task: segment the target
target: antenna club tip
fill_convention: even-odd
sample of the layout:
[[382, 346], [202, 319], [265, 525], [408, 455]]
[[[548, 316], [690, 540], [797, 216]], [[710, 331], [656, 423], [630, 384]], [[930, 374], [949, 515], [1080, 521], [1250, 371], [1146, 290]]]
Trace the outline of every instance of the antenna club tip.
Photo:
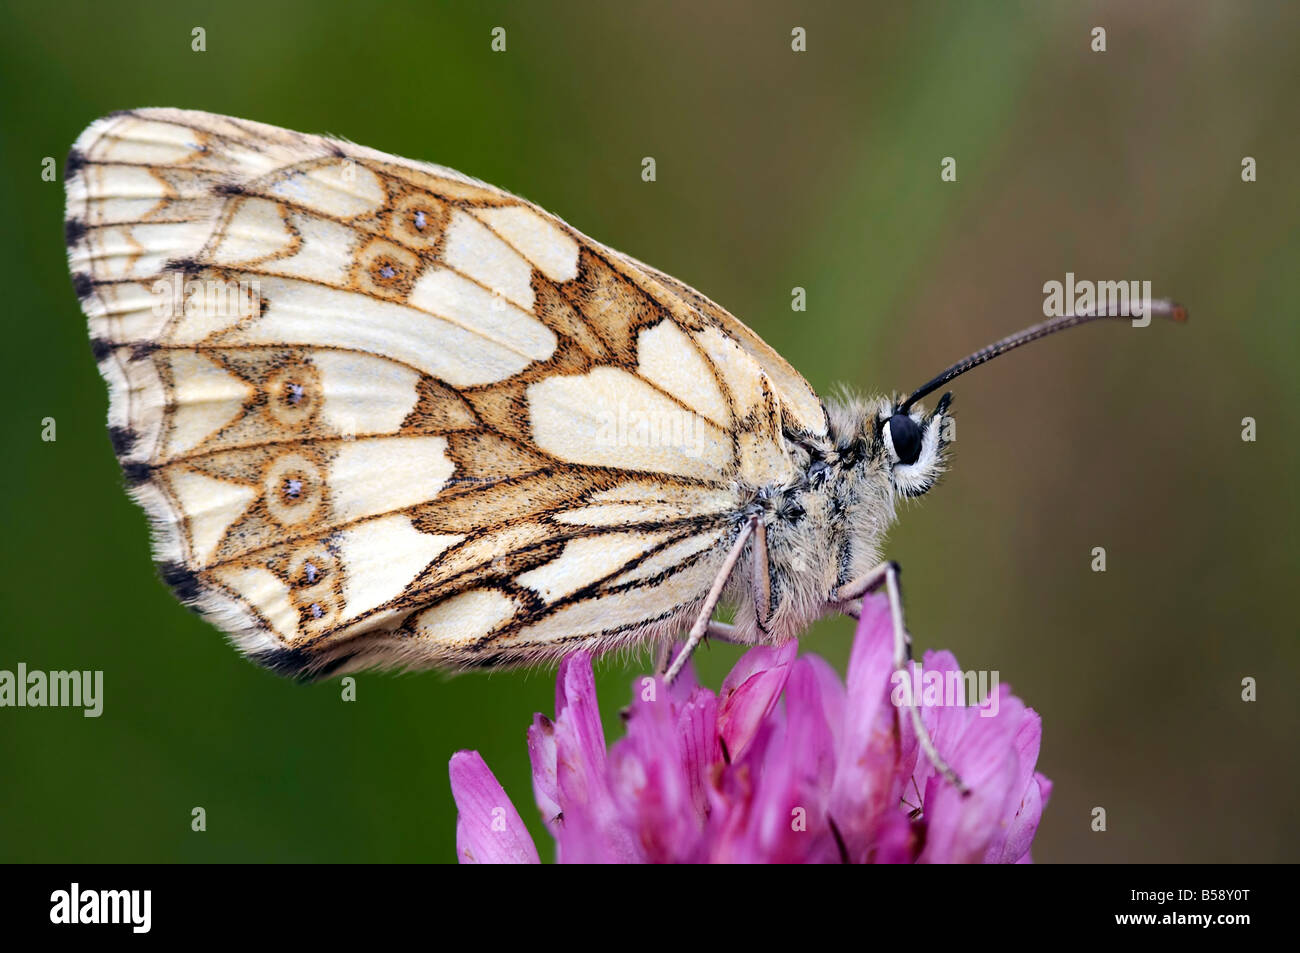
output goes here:
[[1153, 314], [1180, 323], [1185, 323], [1189, 317], [1188, 309], [1181, 304], [1170, 299], [1161, 299], [1152, 303], [1151, 310]]

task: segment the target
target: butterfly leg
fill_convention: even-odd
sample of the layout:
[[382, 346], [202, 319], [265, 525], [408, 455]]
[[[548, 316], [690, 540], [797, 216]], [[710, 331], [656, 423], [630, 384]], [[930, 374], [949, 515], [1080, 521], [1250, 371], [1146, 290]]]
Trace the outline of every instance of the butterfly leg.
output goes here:
[[770, 574], [765, 524], [760, 520], [756, 527], [753, 551], [752, 580], [751, 591], [754, 599], [755, 621], [760, 633], [766, 633], [771, 611], [771, 599]]
[[[894, 670], [905, 675], [904, 684], [912, 685], [906, 666], [911, 659], [911, 639], [904, 626], [898, 564], [887, 560], [861, 577], [842, 586], [833, 594], [832, 601], [849, 615], [860, 615], [862, 596], [884, 586], [890, 607], [894, 640]], [[965, 796], [971, 791], [937, 751], [921, 719], [914, 692], [907, 691], [907, 706], [912, 724], [920, 746], [929, 761], [940, 774]]]
[[[733, 625], [710, 619], [706, 629], [705, 639], [735, 645], [748, 645], [738, 637]], [[660, 645], [656, 651], [656, 661], [655, 672], [663, 676], [673, 658], [672, 654], [675, 643], [665, 642]]]
[[746, 643], [742, 642], [736, 634], [734, 626], [729, 624], [711, 620], [707, 626], [706, 638], [729, 644], [741, 645]]
[[688, 636], [686, 644], [663, 676], [669, 685], [674, 681], [701, 641], [710, 627], [711, 618], [728, 580], [743, 551], [745, 544], [761, 522], [761, 517], [756, 515], [749, 518], [742, 526], [734, 544], [718, 573], [711, 588], [707, 594]]

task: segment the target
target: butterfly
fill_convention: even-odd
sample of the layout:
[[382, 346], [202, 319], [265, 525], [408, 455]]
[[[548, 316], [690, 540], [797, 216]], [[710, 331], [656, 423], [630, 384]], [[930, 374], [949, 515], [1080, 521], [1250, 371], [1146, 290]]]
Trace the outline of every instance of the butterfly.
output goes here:
[[[1110, 314], [1071, 316], [1037, 326], [974, 354], [908, 397], [823, 400], [786, 361], [729, 312], [681, 282], [599, 243], [519, 197], [445, 168], [330, 139], [203, 112], [145, 108], [102, 117], [79, 137], [67, 161], [67, 238], [71, 272], [110, 399], [109, 430], [131, 494], [149, 515], [162, 579], [252, 659], [280, 673], [313, 678], [371, 667], [463, 669], [547, 661], [570, 652], [688, 641], [666, 672], [670, 680], [706, 635], [742, 644], [783, 643], [829, 612], [855, 613], [863, 594], [883, 587], [894, 608], [897, 665], [907, 652], [895, 564], [881, 561], [880, 547], [900, 499], [926, 493], [944, 469], [949, 394], [927, 413], [917, 401], [967, 369], [1047, 333]], [[711, 619], [723, 600], [737, 607], [730, 626]]]

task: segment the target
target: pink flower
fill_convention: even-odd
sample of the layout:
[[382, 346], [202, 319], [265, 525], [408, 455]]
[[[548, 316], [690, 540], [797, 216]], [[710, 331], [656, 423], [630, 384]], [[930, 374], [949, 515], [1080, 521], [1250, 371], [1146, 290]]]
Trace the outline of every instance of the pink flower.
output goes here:
[[502, 788], [477, 752], [461, 751], [452, 756], [449, 767], [451, 782], [459, 810], [457, 826], [457, 855], [461, 863], [540, 863], [537, 851], [520, 817]]
[[[958, 683], [956, 661], [948, 652], [928, 653], [914, 676], [924, 724], [939, 749], [971, 790], [967, 797], [943, 779], [920, 752], [907, 710], [892, 703], [892, 632], [886, 600], [874, 596], [865, 601], [845, 684], [825, 661], [813, 655], [796, 658], [796, 644], [754, 648], [739, 660], [717, 695], [697, 684], [689, 668], [671, 688], [655, 678], [641, 678], [623, 715], [627, 735], [607, 749], [598, 711], [591, 662], [586, 654], [573, 655], [559, 666], [555, 721], [538, 714], [527, 732], [535, 799], [556, 844], [556, 859], [569, 863], [752, 862], [960, 862], [1025, 863], [1052, 784], [1035, 770], [1042, 721], [1003, 685], [995, 687], [996, 704], [972, 707], [937, 704], [930, 689]], [[461, 751], [450, 760], [451, 784], [458, 808], [457, 849], [461, 862], [537, 862], [539, 856], [517, 812], [478, 753]]]

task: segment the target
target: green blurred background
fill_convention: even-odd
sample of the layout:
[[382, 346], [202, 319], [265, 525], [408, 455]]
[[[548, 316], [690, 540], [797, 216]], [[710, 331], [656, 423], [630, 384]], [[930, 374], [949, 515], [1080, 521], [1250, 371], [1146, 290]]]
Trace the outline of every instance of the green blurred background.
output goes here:
[[[1045, 720], [1040, 768], [1057, 783], [1034, 849], [1038, 861], [1294, 861], [1298, 858], [1297, 671], [1297, 311], [1300, 13], [1289, 3], [816, 4], [756, 3], [280, 4], [4, 3], [0, 23], [2, 249], [5, 314], [2, 668], [103, 669], [106, 711], [97, 721], [67, 709], [0, 709], [0, 861], [451, 861], [455, 818], [445, 765], [456, 748], [480, 749], [549, 853], [531, 796], [524, 733], [533, 711], [552, 711], [552, 674], [360, 676], [356, 703], [341, 702], [338, 682], [299, 687], [248, 664], [155, 580], [143, 514], [126, 498], [104, 428], [106, 399], [64, 265], [61, 186], [39, 175], [93, 118], [117, 108], [170, 105], [234, 114], [447, 164], [531, 198], [588, 233], [696, 286], [749, 323], [824, 393], [840, 382], [862, 390], [909, 390], [966, 352], [1041, 318], [1043, 282], [1056, 278], [1145, 279], [1191, 307], [1190, 325], [1094, 328], [1058, 337], [979, 370], [956, 385], [954, 467], [940, 487], [904, 512], [888, 551], [903, 563], [910, 626], [921, 647], [951, 648], [965, 668], [996, 669]], [[609, 659], [598, 672], [610, 740], [641, 659]], [[803, 646], [844, 665], [852, 626], [842, 619], [817, 625]], [[716, 686], [738, 652], [718, 645], [702, 654], [702, 679]], [[791, 314], [792, 287], [807, 288], [808, 313]], [[1259, 701], [1240, 701], [1242, 677], [1258, 678]], [[940, 182], [942, 157], [957, 158], [958, 182]], [[208, 831], [190, 832], [191, 807], [207, 809]], [[1259, 181], [1241, 182], [1241, 158], [1256, 157]], [[642, 156], [657, 158], [658, 182], [640, 180]], [[792, 27], [807, 28], [807, 53], [790, 51]], [[1108, 572], [1091, 572], [1092, 547], [1106, 547]], [[507, 28], [507, 52], [490, 51], [492, 27]], [[1092, 27], [1107, 28], [1107, 52], [1090, 51]], [[1090, 830], [1092, 807], [1107, 808], [1108, 831]], [[193, 27], [206, 29], [207, 52], [190, 51]], [[57, 418], [57, 442], [39, 438], [45, 416]], [[1244, 416], [1257, 419], [1258, 441], [1241, 441]]]

